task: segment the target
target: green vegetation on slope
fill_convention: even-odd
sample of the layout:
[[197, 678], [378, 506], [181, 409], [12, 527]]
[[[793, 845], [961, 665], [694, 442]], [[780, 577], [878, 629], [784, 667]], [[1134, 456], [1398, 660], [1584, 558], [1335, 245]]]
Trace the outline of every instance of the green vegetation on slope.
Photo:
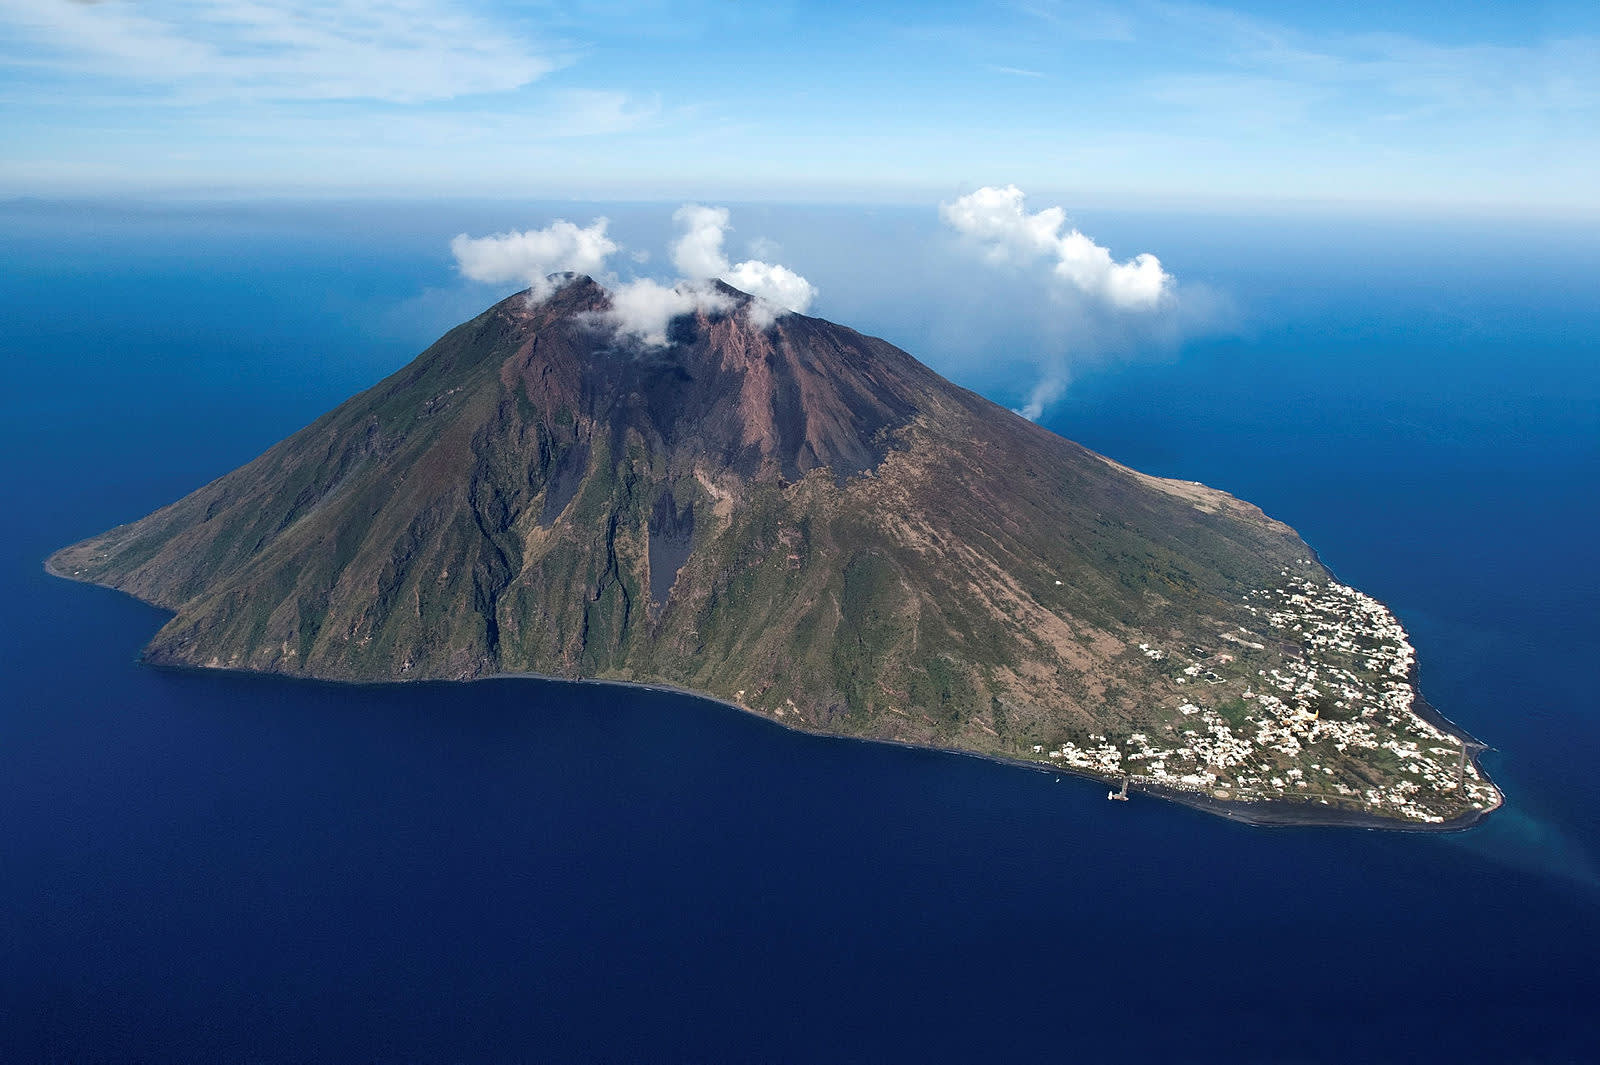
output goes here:
[[[801, 727], [1039, 759], [1115, 776], [1152, 748], [1136, 734], [1181, 741], [1197, 712], [1236, 733], [1266, 727], [1247, 687], [1258, 670], [1294, 667], [1308, 656], [1291, 632], [1237, 636], [1261, 629], [1251, 599], [1298, 579], [1328, 579], [1293, 531], [1223, 493], [1131, 472], [954, 386], [883, 342], [797, 315], [757, 329], [741, 311], [699, 319], [666, 350], [623, 344], [593, 322], [607, 295], [583, 278], [537, 307], [516, 296], [451, 332], [409, 366], [238, 469], [163, 510], [57, 553], [55, 572], [119, 588], [176, 611], [146, 651], [151, 661], [353, 680], [461, 678], [513, 672], [668, 683], [712, 694]], [[1387, 788], [1407, 758], [1382, 748], [1318, 755], [1327, 763], [1353, 764], [1337, 778]], [[1296, 714], [1352, 722], [1360, 711], [1320, 690]], [[1361, 651], [1345, 649], [1326, 661], [1375, 691], [1379, 679]], [[1442, 792], [1428, 813], [1459, 814], [1466, 801]], [[664, 547], [688, 528], [687, 552]], [[1205, 786], [1243, 787], [1216, 774]]]

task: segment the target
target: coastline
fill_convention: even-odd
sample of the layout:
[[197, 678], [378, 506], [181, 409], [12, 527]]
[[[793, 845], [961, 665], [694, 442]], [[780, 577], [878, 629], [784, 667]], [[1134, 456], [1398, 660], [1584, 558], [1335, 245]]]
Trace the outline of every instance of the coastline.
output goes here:
[[[598, 678], [576, 678], [531, 672], [506, 672], [454, 678], [430, 677], [352, 680], [268, 670], [210, 666], [152, 660], [141, 650], [138, 661], [143, 666], [177, 673], [224, 674], [326, 685], [378, 688], [420, 684], [465, 684], [504, 680], [526, 680], [550, 684], [605, 685], [687, 697], [728, 708], [792, 732], [825, 738], [885, 745], [910, 750], [957, 755], [1060, 777], [1067, 776], [1114, 787], [1121, 781], [1065, 767], [962, 748], [829, 731], [798, 726], [712, 694], [667, 683]], [[1127, 790], [1258, 828], [1354, 828], [1412, 833], [1445, 833], [1465, 831], [1483, 822], [1500, 805], [1437, 824], [1404, 821], [1306, 803], [1238, 802], [1131, 780]], [[1453, 731], [1471, 744], [1473, 765], [1478, 766], [1478, 755], [1488, 747], [1446, 719], [1418, 693], [1415, 705], [1419, 715], [1437, 727]], [[174, 611], [116, 587], [62, 572], [52, 565], [56, 552], [43, 561], [44, 572], [59, 579], [104, 588], [168, 613]], [[1414, 662], [1410, 679], [1415, 692], [1417, 667]]]
[[[1415, 655], [1406, 678], [1414, 694], [1412, 710], [1417, 716], [1432, 726], [1459, 737], [1468, 751], [1468, 759], [1482, 778], [1493, 783], [1481, 761], [1482, 754], [1495, 748], [1481, 740], [1464, 727], [1451, 720], [1429, 702], [1423, 694], [1420, 681], [1420, 655]], [[1463, 830], [1474, 827], [1504, 805], [1505, 794], [1498, 784], [1493, 784], [1502, 801], [1487, 810], [1478, 811], [1435, 827], [1439, 831]], [[1332, 580], [1346, 584], [1325, 561], [1315, 547], [1302, 536], [1301, 540], [1311, 552], [1314, 560]], [[1386, 601], [1378, 600], [1397, 620], [1399, 616]], [[1459, 823], [1459, 828], [1448, 827]]]
[[[1417, 833], [1444, 833], [1464, 831], [1478, 825], [1499, 807], [1474, 812], [1439, 824], [1408, 822], [1308, 803], [1260, 802], [1236, 802], [1134, 780], [1129, 782], [1129, 793], [1139, 793], [1258, 828], [1356, 828]], [[997, 764], [1058, 776], [1066, 776], [1114, 787], [1121, 781], [1060, 766], [968, 749], [814, 729], [793, 725], [745, 706], [702, 692], [664, 683], [585, 678], [571, 678], [528, 672], [492, 674], [442, 683], [471, 683], [496, 680], [524, 680], [573, 685], [607, 685], [689, 697], [728, 708], [799, 734], [970, 757]], [[413, 683], [408, 681], [380, 681], [373, 684]], [[256, 671], [231, 671], [263, 675]], [[201, 669], [205, 667], [160, 667]]]

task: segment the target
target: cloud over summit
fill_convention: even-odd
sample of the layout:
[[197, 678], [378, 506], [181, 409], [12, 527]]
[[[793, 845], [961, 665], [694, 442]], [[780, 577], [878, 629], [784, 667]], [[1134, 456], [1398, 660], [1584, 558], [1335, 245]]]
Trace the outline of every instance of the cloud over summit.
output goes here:
[[730, 226], [730, 211], [725, 208], [686, 204], [674, 211], [672, 218], [683, 232], [671, 245], [671, 255], [674, 266], [686, 277], [704, 279], [718, 276], [727, 269], [729, 264], [722, 247], [726, 232]]
[[647, 345], [665, 345], [667, 328], [676, 317], [697, 312], [715, 313], [733, 309], [733, 300], [704, 281], [682, 281], [668, 285], [645, 277], [610, 288], [611, 307], [603, 316], [606, 325]]
[[[612, 301], [604, 323], [619, 333], [649, 344], [665, 344], [668, 326], [674, 317], [698, 311], [731, 311], [736, 301], [710, 283], [719, 279], [755, 297], [744, 310], [753, 324], [763, 329], [785, 312], [804, 312], [817, 292], [808, 280], [788, 267], [754, 258], [732, 265], [722, 249], [732, 216], [726, 208], [686, 204], [672, 215], [681, 233], [670, 245], [671, 259], [680, 276], [669, 283], [645, 276], [622, 280], [608, 268], [608, 261], [624, 247], [607, 235], [608, 219], [598, 218], [585, 228], [561, 219], [545, 227], [476, 238], [461, 233], [449, 245], [464, 278], [490, 283], [516, 282], [527, 285], [535, 299], [547, 297], [554, 288], [549, 275], [567, 272], [590, 275], [607, 288]], [[649, 252], [635, 250], [627, 257], [638, 267], [649, 261]]]
[[754, 259], [731, 265], [723, 249], [726, 232], [730, 229], [730, 212], [726, 209], [687, 203], [673, 214], [673, 218], [684, 232], [672, 246], [673, 262], [686, 278], [697, 280], [721, 279], [736, 288], [770, 302], [783, 310], [801, 313], [808, 309], [816, 294], [814, 286], [804, 277], [784, 266]]
[[582, 228], [571, 222], [559, 220], [542, 229], [503, 233], [475, 239], [463, 233], [452, 239], [450, 247], [462, 275], [473, 280], [490, 283], [520, 282], [534, 289], [536, 296], [548, 295], [550, 274], [566, 272], [595, 275], [601, 274], [609, 257], [620, 247], [606, 235], [609, 220], [603, 217]]

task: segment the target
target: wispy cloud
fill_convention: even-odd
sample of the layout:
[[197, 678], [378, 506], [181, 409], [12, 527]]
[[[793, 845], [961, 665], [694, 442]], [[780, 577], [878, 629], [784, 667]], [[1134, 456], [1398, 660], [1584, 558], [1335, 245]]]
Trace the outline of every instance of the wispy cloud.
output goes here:
[[1017, 77], [1036, 79], [1042, 79], [1047, 76], [1042, 72], [1035, 70], [1010, 66], [991, 64], [986, 64], [986, 69], [996, 73]]
[[1141, 35], [1174, 41], [1191, 55], [1204, 57], [1211, 70], [1191, 75], [1211, 93], [1187, 97], [1192, 107], [1259, 107], [1263, 87], [1303, 99], [1314, 98], [1357, 117], [1371, 119], [1465, 117], [1481, 122], [1502, 115], [1555, 115], [1594, 111], [1600, 104], [1600, 41], [1592, 37], [1551, 37], [1525, 44], [1441, 43], [1390, 32], [1313, 32], [1214, 5], [1162, 2], [1137, 7]]
[[1065, 395], [1069, 383], [1064, 367], [1058, 367], [1049, 371], [1037, 381], [1021, 407], [1014, 409], [1019, 414], [1031, 421], [1037, 421], [1049, 407]]
[[1130, 7], [1124, 4], [1115, 6], [1093, 0], [1038, 0], [1032, 3], [1021, 5], [1022, 12], [1075, 39], [1089, 41], [1129, 42], [1135, 39], [1135, 21]]
[[1148, 79], [1143, 85], [1143, 95], [1170, 114], [1191, 115], [1201, 123], [1208, 134], [1214, 135], [1244, 132], [1257, 133], [1280, 130], [1306, 122], [1312, 109], [1330, 99], [1330, 89], [1278, 76], [1230, 72], [1220, 73], [1171, 75]]
[[[1469, 17], [1430, 29], [1402, 9], [1277, 9], [1269, 18], [1213, 4], [1164, 0], [1018, 0], [982, 7], [934, 5], [915, 18], [890, 18], [870, 8], [810, 19], [798, 5], [730, 5], [724, 0], [579, 0], [525, 4], [482, 0], [0, 0], [0, 191], [39, 194], [164, 190], [551, 195], [583, 197], [927, 201], [950, 187], [973, 187], [994, 172], [1089, 203], [1295, 200], [1593, 210], [1600, 140], [1600, 50], [1591, 19], [1554, 10], [1536, 22]], [[750, 55], [763, 56], [760, 77], [749, 74]], [[838, 76], [815, 78], [820, 61]]]
[[567, 89], [552, 94], [549, 120], [541, 124], [543, 136], [597, 136], [629, 132], [651, 125], [663, 115], [663, 108], [659, 96], [641, 97], [624, 91], [583, 89]]
[[88, 3], [65, 0], [0, 0], [0, 20], [11, 30], [0, 61], [158, 86], [178, 99], [363, 99], [410, 103], [515, 89], [538, 79], [560, 63], [505, 28], [448, 0], [177, 0], [157, 5], [118, 0]]

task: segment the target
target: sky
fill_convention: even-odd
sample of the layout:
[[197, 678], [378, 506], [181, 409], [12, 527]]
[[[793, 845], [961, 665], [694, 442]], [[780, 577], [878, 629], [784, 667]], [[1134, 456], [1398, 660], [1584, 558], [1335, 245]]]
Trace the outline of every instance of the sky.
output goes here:
[[1297, 203], [1559, 214], [1600, 206], [1600, 4], [1402, 1], [1371, 5], [1168, 3], [741, 3], [724, 0], [574, 0], [510, 3], [493, 0], [0, 0], [0, 196], [460, 196], [761, 202], [942, 203], [983, 188], [1016, 184], [1044, 202], [1099, 206]]

